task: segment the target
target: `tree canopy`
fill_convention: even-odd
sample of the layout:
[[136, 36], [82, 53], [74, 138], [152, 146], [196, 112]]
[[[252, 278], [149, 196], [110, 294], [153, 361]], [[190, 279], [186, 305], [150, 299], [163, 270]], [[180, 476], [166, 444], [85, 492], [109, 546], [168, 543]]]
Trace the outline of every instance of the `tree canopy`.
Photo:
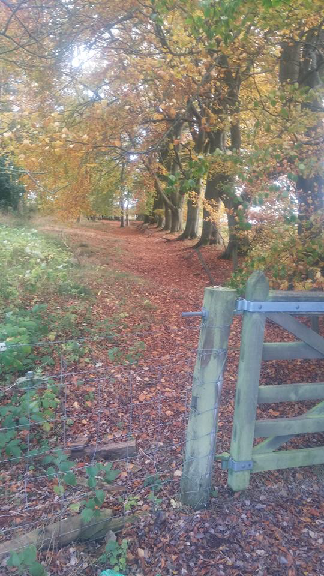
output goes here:
[[273, 285], [281, 288], [323, 286], [323, 115], [324, 37], [322, 0], [163, 0], [112, 2], [104, 0], [40, 0], [36, 3], [0, 0], [1, 34], [0, 59], [2, 150], [21, 171], [24, 183], [44, 210], [55, 210], [62, 218], [75, 218], [82, 214], [112, 214], [117, 204], [123, 213], [126, 198], [142, 212], [160, 217], [159, 223], [182, 239], [197, 237], [199, 213], [203, 210], [203, 222], [198, 244], [221, 243], [220, 214], [227, 214], [228, 242], [222, 257], [236, 257], [237, 252], [248, 251], [243, 271], [237, 271], [235, 282], [239, 282], [254, 267], [263, 267], [272, 277]]

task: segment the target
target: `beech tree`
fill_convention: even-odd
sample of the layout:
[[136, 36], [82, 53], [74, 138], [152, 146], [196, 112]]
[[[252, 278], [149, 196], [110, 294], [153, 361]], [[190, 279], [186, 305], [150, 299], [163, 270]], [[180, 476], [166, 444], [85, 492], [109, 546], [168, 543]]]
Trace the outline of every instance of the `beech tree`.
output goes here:
[[[307, 234], [312, 227], [312, 238], [320, 242], [323, 205], [323, 88], [323, 29], [321, 0], [257, 0], [211, 0], [201, 3], [191, 0], [156, 0], [148, 4], [133, 0], [123, 3], [99, 1], [92, 3], [81, 0], [64, 5], [59, 2], [45, 0], [34, 7], [30, 4], [11, 5], [0, 1], [3, 20], [3, 68], [15, 85], [15, 110], [12, 105], [2, 115], [4, 151], [12, 156], [26, 174], [26, 184], [38, 191], [42, 206], [48, 203], [63, 216], [72, 217], [95, 210], [98, 181], [106, 182], [123, 209], [125, 193], [130, 194], [148, 211], [158, 211], [161, 225], [164, 208], [164, 228], [184, 239], [196, 237], [199, 203], [203, 204], [203, 229], [198, 244], [220, 243], [222, 239], [217, 225], [220, 211], [224, 209], [228, 220], [228, 242], [223, 257], [232, 257], [254, 239], [253, 227], [273, 226], [274, 221], [290, 223], [292, 233]], [[187, 222], [181, 223], [185, 200], [187, 204]], [[7, 62], [6, 51], [11, 51], [13, 61]]]

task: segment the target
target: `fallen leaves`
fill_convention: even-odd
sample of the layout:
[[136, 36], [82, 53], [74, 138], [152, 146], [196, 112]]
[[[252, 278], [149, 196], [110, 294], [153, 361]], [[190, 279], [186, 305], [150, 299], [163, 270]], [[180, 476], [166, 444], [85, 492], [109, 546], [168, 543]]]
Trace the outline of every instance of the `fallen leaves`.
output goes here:
[[[226, 489], [226, 473], [217, 469], [213, 483], [219, 490], [209, 509], [195, 513], [182, 508], [179, 495], [186, 417], [189, 405], [193, 363], [195, 359], [199, 328], [195, 320], [181, 322], [180, 311], [199, 309], [207, 281], [203, 275], [192, 276], [201, 272], [199, 261], [183, 259], [184, 248], [178, 243], [152, 243], [152, 239], [139, 234], [132, 228], [122, 231], [114, 224], [107, 224], [107, 232], [87, 239], [94, 249], [102, 242], [106, 243], [118, 238], [131, 238], [127, 251], [118, 256], [118, 269], [147, 277], [146, 284], [137, 286], [128, 301], [127, 324], [123, 332], [126, 346], [132, 339], [131, 328], [145, 320], [144, 339], [146, 346], [145, 356], [133, 367], [112, 367], [108, 378], [105, 372], [106, 358], [100, 358], [105, 380], [101, 389], [99, 432], [100, 440], [115, 440], [126, 436], [131, 431], [135, 435], [139, 448], [138, 460], [122, 462], [115, 492], [106, 490], [110, 505], [119, 515], [126, 500], [130, 501], [132, 495], [141, 495], [130, 512], [143, 513], [138, 526], [127, 527], [122, 536], [130, 539], [127, 557], [129, 574], [147, 576], [239, 576], [243, 574], [247, 576], [317, 576], [324, 560], [323, 545], [323, 483], [312, 470], [284, 471], [252, 475], [251, 490], [233, 495]], [[68, 431], [75, 442], [87, 440], [96, 442], [98, 427], [97, 385], [92, 385], [90, 377], [96, 382], [98, 372], [91, 367], [88, 379], [78, 386], [78, 376], [72, 374], [66, 409], [75, 422]], [[229, 450], [238, 354], [236, 350], [230, 350], [223, 393], [218, 436], [218, 452]], [[315, 364], [270, 363], [262, 369], [262, 383], [267, 384], [302, 380], [310, 381]], [[92, 576], [97, 569], [91, 567], [98, 550], [78, 544], [76, 552], [60, 551], [59, 555], [54, 554], [50, 573], [63, 575], [79, 553], [78, 559], [88, 559], [87, 566], [81, 568], [85, 576]], [[29, 510], [35, 520], [41, 517], [41, 505], [48, 499], [44, 483], [32, 487], [30, 470], [28, 478]], [[217, 259], [213, 247], [203, 248], [205, 258], [218, 284], [223, 284], [230, 273], [230, 264]], [[159, 473], [162, 489], [153, 495], [162, 500], [156, 509], [154, 502], [147, 500], [152, 486], [143, 487], [145, 477]], [[104, 291], [97, 298], [93, 309], [99, 318], [108, 318], [110, 314], [109, 302], [116, 296], [110, 296], [107, 304]], [[273, 418], [296, 412], [294, 404], [265, 407]], [[235, 318], [231, 333], [231, 346], [238, 348], [241, 327], [239, 318]], [[280, 332], [272, 326], [267, 332], [267, 339], [280, 339]], [[143, 302], [148, 299], [155, 306], [154, 310], [146, 310], [143, 318]], [[19, 514], [14, 522], [24, 527], [27, 517]], [[88, 463], [83, 461], [76, 464], [78, 475]], [[58, 497], [52, 508], [59, 511], [63, 501]], [[19, 492], [19, 484], [12, 479], [12, 492]], [[93, 394], [95, 399], [86, 400], [85, 394]], [[176, 307], [175, 289], [181, 305]], [[80, 228], [79, 235], [83, 236], [84, 229]], [[20, 511], [27, 514], [23, 504]]]

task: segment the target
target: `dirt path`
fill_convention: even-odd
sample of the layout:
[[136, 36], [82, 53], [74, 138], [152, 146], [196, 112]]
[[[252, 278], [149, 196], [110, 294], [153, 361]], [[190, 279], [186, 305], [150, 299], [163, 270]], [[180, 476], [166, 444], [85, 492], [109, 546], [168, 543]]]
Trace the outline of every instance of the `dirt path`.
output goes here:
[[[80, 241], [85, 242], [96, 249], [101, 253], [106, 245], [111, 242], [124, 250], [123, 254], [118, 263], [121, 269], [130, 271], [139, 275], [147, 276], [152, 280], [156, 281], [158, 285], [181, 289], [186, 293], [196, 292], [201, 294], [204, 287], [210, 285], [210, 281], [196, 254], [192, 249], [196, 241], [177, 242], [175, 237], [152, 228], [145, 232], [141, 231], [138, 224], [133, 223], [127, 228], [120, 228], [119, 222], [106, 222], [102, 221], [81, 226], [67, 227], [49, 225], [40, 227], [43, 231], [55, 233], [70, 238], [76, 243]], [[231, 276], [231, 262], [216, 259], [219, 253], [214, 247], [203, 247], [201, 251], [216, 285], [222, 285]]]
[[[204, 287], [210, 284], [206, 274], [189, 243], [172, 242], [161, 232], [142, 233], [134, 226], [121, 230], [117, 223], [101, 223], [63, 229], [50, 225], [42, 229], [55, 234], [62, 232], [67, 243], [73, 243], [78, 259], [139, 277], [142, 281], [130, 287], [128, 321], [133, 324], [144, 309], [147, 326], [141, 336], [146, 345], [146, 352], [132, 372], [132, 387], [121, 369], [115, 370], [115, 385], [101, 400], [107, 430], [116, 435], [120, 421], [127, 418], [125, 406], [131, 403], [132, 431], [138, 440], [139, 456], [136, 466], [126, 473], [128, 490], [137, 495], [145, 508], [145, 490], [140, 489], [148, 474], [158, 473], [163, 482], [157, 495], [161, 501], [138, 526], [127, 529], [122, 536], [129, 537], [128, 574], [139, 576], [205, 576], [268, 576], [324, 576], [324, 540], [323, 505], [324, 487], [321, 468], [283, 471], [253, 475], [250, 489], [241, 494], [232, 494], [226, 489], [226, 473], [217, 470], [214, 482], [218, 489], [218, 497], [213, 499], [209, 509], [195, 513], [178, 508], [179, 472], [181, 466], [185, 429], [186, 407], [190, 394], [192, 372], [199, 329], [197, 321], [181, 321], [181, 311], [201, 308]], [[235, 318], [231, 331], [230, 350], [224, 387], [219, 427], [218, 451], [229, 449], [234, 400], [240, 329], [240, 320]], [[262, 382], [312, 381], [322, 378], [317, 364], [313, 362], [277, 363], [270, 362], [262, 371]], [[230, 264], [217, 259], [214, 248], [205, 248], [202, 252], [216, 284], [223, 284], [230, 275]], [[116, 312], [111, 296], [103, 291], [97, 298], [94, 309], [100, 318]], [[273, 405], [275, 415], [298, 414], [299, 406]], [[267, 337], [277, 340], [280, 333], [270, 326]], [[86, 429], [91, 428], [91, 422], [86, 421]], [[115, 421], [112, 410], [118, 412]]]

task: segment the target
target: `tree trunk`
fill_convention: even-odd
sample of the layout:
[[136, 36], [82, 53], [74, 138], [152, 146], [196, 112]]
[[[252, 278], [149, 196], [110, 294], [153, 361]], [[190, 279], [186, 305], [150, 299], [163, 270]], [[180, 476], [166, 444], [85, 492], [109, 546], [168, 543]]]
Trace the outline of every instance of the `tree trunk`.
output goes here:
[[177, 208], [171, 212], [171, 223], [170, 234], [175, 233], [181, 231], [182, 223], [182, 210], [181, 208]]
[[227, 259], [229, 260], [233, 258], [233, 254], [237, 256], [238, 250], [237, 227], [237, 223], [232, 207], [226, 206], [228, 209], [227, 214], [227, 218], [229, 234], [229, 241], [227, 246], [223, 253], [218, 257], [222, 259]]
[[[310, 31], [306, 38], [306, 42], [301, 52], [299, 86], [305, 86], [315, 91], [321, 84], [321, 78], [320, 76], [324, 69], [324, 30], [319, 31]], [[296, 188], [298, 196], [299, 216], [299, 234], [312, 226], [311, 218], [313, 214], [323, 209], [324, 205], [323, 197], [324, 187], [324, 179], [321, 171], [310, 177], [306, 177], [299, 175]], [[323, 150], [322, 148], [323, 126], [323, 120], [318, 118], [318, 111], [323, 109], [323, 103], [322, 98], [318, 95], [310, 102], [305, 102], [302, 107], [308, 111], [314, 113], [314, 123], [309, 126], [305, 133], [309, 143], [312, 144], [312, 156], [317, 159], [319, 167], [322, 163]], [[315, 143], [320, 141], [320, 145]]]
[[296, 187], [298, 195], [298, 231], [299, 235], [312, 226], [311, 219], [313, 214], [323, 209], [324, 181], [323, 177], [318, 174], [309, 178], [305, 178], [299, 175]]
[[153, 216], [158, 228], [162, 228], [164, 224], [164, 218], [162, 214], [162, 210], [164, 209], [164, 204], [163, 199], [160, 193], [159, 192], [156, 182], [155, 183], [155, 187], [156, 193], [154, 199], [152, 212]]
[[125, 227], [125, 219], [124, 208], [122, 204], [121, 206], [121, 217], [120, 222], [121, 222], [120, 226], [123, 227]]
[[[203, 226], [201, 236], [196, 246], [211, 244], [223, 244], [222, 238], [217, 225], [215, 218], [211, 219], [212, 212], [218, 209], [224, 191], [224, 187], [228, 180], [228, 176], [223, 174], [209, 174], [207, 178], [205, 193], [205, 202], [203, 212]], [[212, 153], [217, 149], [224, 150], [225, 144], [225, 132], [221, 129], [209, 134], [209, 152]]]
[[186, 224], [185, 228], [183, 232], [178, 238], [178, 240], [193, 239], [197, 237], [198, 230], [199, 216], [199, 205], [198, 200], [194, 202], [188, 197], [187, 204], [187, 217]]
[[164, 208], [165, 212], [165, 221], [164, 225], [163, 230], [168, 231], [171, 229], [171, 211], [169, 207], [165, 204]]
[[[203, 213], [203, 224], [201, 236], [196, 246], [198, 247], [203, 245], [214, 244], [223, 244], [223, 240], [219, 231], [217, 224], [214, 219], [212, 221], [209, 209], [204, 204]], [[214, 210], [217, 210], [220, 204], [221, 187], [222, 175], [215, 175], [217, 176], [208, 177], [206, 185], [205, 200], [211, 202]]]
[[[324, 69], [324, 53], [323, 49], [324, 33], [322, 29], [308, 31], [304, 44], [292, 39], [288, 42], [283, 43], [280, 60], [280, 80], [282, 84], [297, 82], [300, 87], [307, 87], [315, 91], [321, 84], [321, 73]], [[298, 214], [299, 218], [298, 233], [302, 234], [308, 228], [312, 226], [311, 218], [313, 214], [323, 209], [324, 178], [320, 172], [310, 177], [298, 176], [296, 187], [298, 202]], [[321, 165], [322, 151], [321, 137], [323, 133], [323, 121], [318, 119], [318, 111], [323, 110], [322, 100], [318, 95], [310, 102], [303, 102], [302, 108], [314, 113], [314, 123], [309, 125], [305, 131], [305, 135], [312, 146], [312, 156], [318, 160], [318, 165]], [[304, 159], [302, 153], [300, 160]], [[308, 150], [304, 156], [306, 157]]]
[[125, 227], [125, 204], [124, 191], [125, 171], [125, 162], [123, 162], [122, 165], [121, 169], [120, 184], [120, 196], [119, 201], [121, 214], [120, 225], [121, 227]]
[[204, 208], [204, 213], [203, 217], [204, 217], [201, 237], [196, 245], [198, 247], [205, 245], [223, 245], [224, 243], [216, 223], [209, 219], [209, 212]]

